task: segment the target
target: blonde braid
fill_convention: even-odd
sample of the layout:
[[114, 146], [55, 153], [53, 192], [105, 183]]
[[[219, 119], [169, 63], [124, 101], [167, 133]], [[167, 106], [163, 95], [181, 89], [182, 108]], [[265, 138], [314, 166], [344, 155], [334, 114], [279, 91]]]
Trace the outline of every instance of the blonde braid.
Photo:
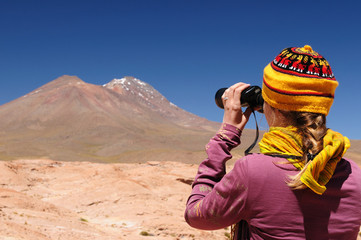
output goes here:
[[295, 176], [290, 176], [290, 181], [286, 184], [294, 189], [303, 189], [307, 186], [300, 180], [301, 176], [306, 169], [308, 165], [311, 161], [313, 157], [310, 158], [310, 156], [314, 156], [318, 154], [323, 148], [323, 138], [327, 132], [326, 123], [326, 117], [324, 114], [304, 112], [290, 112], [294, 120], [295, 126], [298, 129], [299, 133], [302, 137], [303, 149], [303, 156], [301, 160], [305, 165], [303, 169]]

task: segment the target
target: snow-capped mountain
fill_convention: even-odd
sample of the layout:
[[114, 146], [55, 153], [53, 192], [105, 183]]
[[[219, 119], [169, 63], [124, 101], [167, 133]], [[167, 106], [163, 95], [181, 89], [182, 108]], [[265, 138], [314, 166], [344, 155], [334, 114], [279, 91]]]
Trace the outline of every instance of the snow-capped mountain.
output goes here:
[[126, 77], [119, 79], [115, 79], [102, 86], [87, 83], [74, 76], [62, 76], [19, 98], [0, 107], [0, 158], [11, 159], [19, 157], [47, 157], [58, 160], [133, 161], [142, 161], [154, 158], [157, 159], [159, 154], [170, 153], [174, 156], [187, 152], [202, 151], [205, 144], [212, 135], [219, 125], [181, 109], [168, 101], [164, 96], [147, 83], [133, 77]]

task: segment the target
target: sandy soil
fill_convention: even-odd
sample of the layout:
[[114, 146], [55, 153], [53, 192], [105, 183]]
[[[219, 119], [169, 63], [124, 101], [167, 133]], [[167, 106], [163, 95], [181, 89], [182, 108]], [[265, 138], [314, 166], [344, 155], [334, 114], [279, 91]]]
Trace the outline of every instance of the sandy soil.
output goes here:
[[52, 239], [56, 240], [61, 239], [113, 240], [126, 239], [150, 239], [164, 240], [171, 239], [227, 239], [224, 235], [230, 231], [224, 229], [212, 232], [200, 231], [189, 227], [183, 219], [183, 214], [187, 197], [191, 189], [189, 182], [195, 175], [197, 166], [173, 162], [150, 162], [142, 164], [101, 164], [85, 162], [60, 162], [48, 160], [18, 160], [10, 162], [0, 162], [0, 239], [4, 240], [33, 239], [39, 240]]
[[195, 175], [197, 169], [196, 165], [173, 162], [151, 162], [140, 164], [103, 164], [84, 162], [59, 162], [46, 160], [20, 160], [8, 162], [0, 162], [0, 240], [18, 240], [22, 239], [31, 240], [79, 240], [112, 240], [129, 239], [133, 240], [150, 239], [165, 240], [176, 239], [180, 240], [201, 239], [228, 239], [229, 228], [216, 231], [201, 231], [189, 227], [183, 219], [183, 215], [186, 199], [191, 190], [190, 183]]

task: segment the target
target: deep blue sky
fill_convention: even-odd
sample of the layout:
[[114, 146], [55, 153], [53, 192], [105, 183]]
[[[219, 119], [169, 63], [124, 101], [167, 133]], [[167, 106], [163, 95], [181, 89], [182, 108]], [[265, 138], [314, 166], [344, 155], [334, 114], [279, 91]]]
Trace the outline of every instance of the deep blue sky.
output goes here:
[[[150, 84], [174, 104], [190, 112], [214, 121], [222, 121], [222, 111], [214, 105], [214, 93], [219, 88], [229, 86], [239, 81], [261, 85], [263, 69], [285, 47], [310, 45], [328, 60], [336, 77], [340, 84], [336, 91], [335, 101], [328, 118], [328, 127], [340, 132], [352, 139], [361, 139], [360, 117], [361, 85], [361, 22], [360, 1], [270, 1], [184, 0], [121, 0], [117, 1], [99, 0], [76, 1], [28, 0], [0, 0], [0, 105], [16, 99], [62, 75], [76, 75], [86, 82], [100, 85], [124, 76], [133, 76]], [[267, 127], [264, 119], [259, 115], [262, 130]], [[249, 128], [255, 127], [251, 120]]]

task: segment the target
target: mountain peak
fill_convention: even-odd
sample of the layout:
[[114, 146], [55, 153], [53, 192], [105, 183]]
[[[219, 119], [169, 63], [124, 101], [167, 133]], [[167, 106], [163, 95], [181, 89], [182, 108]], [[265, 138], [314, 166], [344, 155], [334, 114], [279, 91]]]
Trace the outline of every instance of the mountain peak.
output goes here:
[[43, 90], [51, 88], [56, 88], [64, 86], [75, 85], [85, 84], [85, 82], [76, 76], [64, 75], [60, 77], [59, 77], [52, 81], [48, 83], [41, 87], [39, 88]]
[[59, 77], [51, 82], [55, 82], [70, 83], [83, 83], [85, 82], [78, 77], [76, 76], [64, 75], [60, 77]]
[[123, 95], [132, 95], [138, 99], [142, 101], [148, 103], [146, 104], [151, 105], [150, 101], [151, 102], [158, 101], [163, 101], [166, 99], [161, 94], [150, 85], [149, 84], [138, 79], [134, 77], [128, 76], [126, 76], [120, 79], [114, 79], [110, 82], [102, 86], [109, 89], [110, 89]]
[[140, 87], [149, 87], [149, 84], [146, 83], [134, 77], [130, 76], [126, 76], [120, 79], [114, 79], [110, 82], [106, 84], [103, 85], [103, 87], [106, 87], [110, 89], [113, 89], [117, 87], [121, 87], [126, 90], [127, 90], [128, 92], [132, 85], [139, 88]]

